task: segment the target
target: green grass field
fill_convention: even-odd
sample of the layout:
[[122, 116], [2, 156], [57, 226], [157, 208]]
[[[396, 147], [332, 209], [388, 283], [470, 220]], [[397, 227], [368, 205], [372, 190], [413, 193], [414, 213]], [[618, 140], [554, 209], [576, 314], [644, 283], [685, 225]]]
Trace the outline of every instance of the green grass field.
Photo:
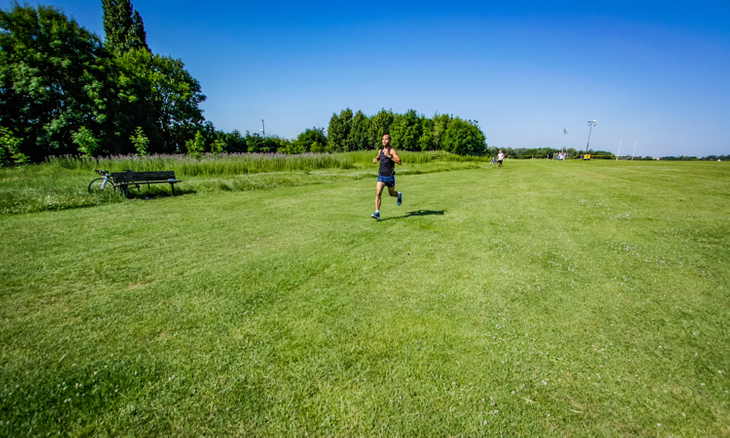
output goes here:
[[395, 436], [549, 436], [721, 436], [730, 434], [730, 166], [715, 162], [554, 162], [509, 160], [501, 171], [482, 162], [474, 169], [398, 176], [398, 188], [405, 193], [402, 207], [385, 197], [379, 222], [372, 219], [375, 178], [347, 178], [324, 184], [294, 184], [265, 190], [190, 192], [182, 196], [100, 203], [89, 208], [0, 215], [0, 436], [90, 435]]

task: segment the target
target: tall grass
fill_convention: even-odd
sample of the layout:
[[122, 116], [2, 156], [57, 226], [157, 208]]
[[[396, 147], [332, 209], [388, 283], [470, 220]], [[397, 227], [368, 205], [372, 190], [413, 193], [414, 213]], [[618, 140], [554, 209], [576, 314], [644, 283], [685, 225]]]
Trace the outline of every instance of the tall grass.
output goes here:
[[202, 159], [196, 159], [186, 155], [167, 155], [161, 154], [144, 157], [131, 155], [90, 158], [74, 156], [48, 157], [47, 163], [64, 169], [81, 170], [104, 169], [112, 172], [125, 170], [142, 171], [154, 171], [171, 170], [180, 176], [217, 175], [237, 175], [253, 173], [281, 172], [332, 168], [349, 169], [353, 167], [353, 160], [344, 154], [303, 154], [299, 155], [271, 154], [226, 153], [217, 155], [205, 154]]
[[[248, 153], [205, 154], [201, 160], [182, 154], [168, 155], [160, 154], [144, 157], [132, 155], [122, 155], [93, 158], [69, 155], [57, 157], [48, 157], [45, 163], [65, 169], [89, 171], [95, 169], [102, 169], [114, 172], [127, 170], [140, 171], [154, 171], [171, 170], [180, 176], [217, 175], [221, 176], [260, 173], [302, 171], [324, 169], [351, 169], [356, 165], [369, 165], [376, 155], [377, 151], [357, 151], [353, 152], [328, 154], [316, 154], [308, 153], [299, 155]], [[490, 157], [461, 156], [442, 151], [415, 152], [401, 151], [399, 153], [405, 165], [426, 164], [436, 161], [453, 162], [480, 162], [489, 161]]]

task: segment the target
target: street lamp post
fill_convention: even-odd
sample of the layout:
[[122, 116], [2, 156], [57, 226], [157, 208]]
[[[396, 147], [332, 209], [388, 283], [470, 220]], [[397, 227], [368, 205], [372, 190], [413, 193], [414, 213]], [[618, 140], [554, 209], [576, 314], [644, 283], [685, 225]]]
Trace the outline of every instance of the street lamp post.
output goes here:
[[265, 130], [264, 119], [262, 119], [262, 127], [261, 131], [262, 133], [262, 137], [266, 138], [265, 137]]
[[588, 152], [589, 148], [590, 138], [591, 134], [592, 126], [596, 126], [596, 120], [591, 121], [590, 119], [588, 122], [589, 129], [588, 142], [587, 140], [586, 152]]
[[565, 134], [566, 136], [568, 132], [567, 129], [568, 128], [564, 129], [563, 134], [564, 132], [564, 139], [562, 152], [565, 152]]

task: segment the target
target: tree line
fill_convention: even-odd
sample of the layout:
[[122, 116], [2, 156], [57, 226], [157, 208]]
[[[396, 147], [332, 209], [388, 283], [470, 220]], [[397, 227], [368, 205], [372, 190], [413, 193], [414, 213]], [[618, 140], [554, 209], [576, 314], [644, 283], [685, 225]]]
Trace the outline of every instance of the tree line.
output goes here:
[[386, 134], [391, 135], [393, 147], [410, 151], [423, 151], [442, 150], [461, 155], [484, 155], [487, 147], [486, 137], [478, 125], [478, 121], [466, 120], [447, 114], [436, 114], [430, 119], [412, 109], [403, 114], [395, 113], [391, 110], [382, 109], [374, 116], [367, 116], [361, 111], [354, 112], [348, 108], [337, 114], [333, 114], [329, 122], [327, 143], [324, 151], [342, 152], [373, 149], [378, 147], [381, 143], [382, 136]]
[[349, 107], [338, 113], [333, 113], [326, 130], [322, 127], [313, 127], [305, 130], [292, 140], [283, 139], [275, 136], [263, 138], [246, 132], [245, 138], [235, 131], [231, 134], [225, 134], [225, 138], [232, 140], [235, 136], [238, 141], [236, 145], [229, 144], [229, 151], [278, 152], [289, 154], [312, 153], [330, 153], [377, 149], [381, 144], [383, 135], [387, 134], [391, 135], [393, 146], [399, 149], [411, 151], [427, 151], [442, 150], [461, 155], [484, 155], [487, 149], [486, 137], [479, 127], [477, 121], [466, 120], [446, 114], [436, 114], [430, 119], [412, 109], [403, 114], [395, 113], [391, 110], [382, 109], [376, 114], [371, 116], [365, 115], [360, 109], [355, 113]]

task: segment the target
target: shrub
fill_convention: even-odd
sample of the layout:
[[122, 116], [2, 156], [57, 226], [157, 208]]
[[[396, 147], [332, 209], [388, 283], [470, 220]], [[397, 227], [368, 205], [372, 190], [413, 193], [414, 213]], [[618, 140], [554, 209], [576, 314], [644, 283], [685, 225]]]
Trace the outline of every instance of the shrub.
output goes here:
[[147, 137], [144, 133], [141, 127], [137, 127], [133, 134], [130, 136], [130, 140], [131, 140], [139, 156], [147, 156], [148, 154], [149, 139]]
[[194, 139], [187, 141], [185, 145], [189, 156], [196, 159], [200, 159], [205, 146], [204, 142], [204, 138], [201, 132], [197, 131]]
[[85, 127], [83, 125], [80, 129], [72, 134], [73, 142], [78, 145], [78, 150], [84, 155], [91, 158], [99, 147], [98, 140], [94, 136], [92, 132]]
[[217, 139], [212, 143], [211, 148], [211, 152], [214, 156], [217, 155], [226, 150], [226, 146], [227, 146], [225, 141], [221, 139]]
[[10, 130], [6, 128], [0, 128], [0, 166], [5, 166], [9, 164], [23, 165], [29, 162], [29, 157], [20, 152], [19, 148], [21, 141], [20, 139], [16, 138]]
[[450, 124], [444, 134], [443, 144], [446, 151], [460, 155], [483, 155], [486, 148], [485, 138], [479, 127], [471, 123], [464, 121], [459, 118], [455, 118]]

